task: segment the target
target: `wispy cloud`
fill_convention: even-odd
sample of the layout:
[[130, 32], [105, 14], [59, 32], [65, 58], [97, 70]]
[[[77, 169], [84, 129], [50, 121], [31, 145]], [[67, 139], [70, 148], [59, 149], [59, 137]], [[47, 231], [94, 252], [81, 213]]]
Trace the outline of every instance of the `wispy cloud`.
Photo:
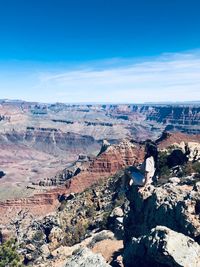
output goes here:
[[[47, 71], [40, 71], [32, 74], [31, 82], [29, 89], [30, 95], [29, 99], [34, 97], [34, 100], [38, 100], [48, 102], [58, 101], [65, 102], [128, 102], [165, 101], [174, 101], [195, 100], [200, 99], [200, 53], [197, 51], [188, 53], [172, 54], [164, 54], [158, 57], [139, 60], [141, 61], [113, 59], [110, 61], [90, 63], [76, 69], [59, 70], [56, 66], [55, 70]], [[32, 95], [35, 91], [35, 97]]]

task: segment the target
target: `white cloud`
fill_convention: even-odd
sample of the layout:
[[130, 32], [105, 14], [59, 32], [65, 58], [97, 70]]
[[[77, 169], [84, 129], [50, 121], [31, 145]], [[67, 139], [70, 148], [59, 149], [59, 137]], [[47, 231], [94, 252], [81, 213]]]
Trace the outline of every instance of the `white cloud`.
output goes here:
[[59, 70], [56, 66], [54, 71], [44, 71], [37, 73], [31, 74], [31, 79], [24, 78], [30, 86], [24, 98], [31, 100], [31, 99], [46, 102], [52, 102], [56, 101], [67, 102], [133, 102], [160, 101], [181, 101], [200, 100], [200, 53], [196, 51], [180, 54], [164, 54], [158, 57], [144, 59], [139, 62], [132, 60], [111, 59], [109, 65], [109, 61], [91, 63], [75, 69]]

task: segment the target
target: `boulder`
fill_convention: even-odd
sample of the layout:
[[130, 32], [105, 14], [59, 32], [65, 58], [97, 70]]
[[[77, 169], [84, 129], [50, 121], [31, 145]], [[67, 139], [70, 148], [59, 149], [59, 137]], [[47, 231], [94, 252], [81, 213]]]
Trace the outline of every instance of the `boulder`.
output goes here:
[[101, 267], [109, 267], [112, 265], [107, 264], [103, 257], [99, 254], [97, 254], [93, 253], [90, 249], [86, 248], [84, 248], [75, 252], [69, 260], [65, 266], [66, 267], [92, 267], [96, 266]]
[[200, 246], [192, 239], [180, 233], [178, 233], [166, 227], [162, 226], [158, 226], [152, 229], [149, 234], [138, 238], [133, 238], [131, 243], [126, 248], [124, 254], [124, 262], [126, 267], [142, 266], [168, 267], [166, 266], [175, 267], [200, 267]]
[[55, 243], [59, 243], [63, 238], [63, 233], [62, 229], [56, 226], [52, 228], [50, 233], [48, 237], [49, 241], [50, 242]]
[[181, 182], [180, 178], [176, 177], [171, 177], [170, 179], [169, 177], [169, 182], [175, 184], [179, 184]]
[[40, 251], [42, 255], [43, 258], [47, 258], [50, 254], [50, 252], [49, 248], [47, 244], [45, 244], [40, 247]]
[[33, 244], [28, 244], [24, 247], [28, 250], [26, 251], [33, 252], [37, 249], [36, 248]]
[[119, 239], [123, 239], [124, 229], [123, 225], [123, 221], [124, 213], [121, 207], [116, 207], [111, 213], [109, 219], [109, 225], [112, 230], [115, 234], [115, 236]]
[[124, 213], [121, 207], [116, 207], [112, 212], [110, 216], [115, 217], [113, 216], [118, 217], [123, 217], [124, 215]]

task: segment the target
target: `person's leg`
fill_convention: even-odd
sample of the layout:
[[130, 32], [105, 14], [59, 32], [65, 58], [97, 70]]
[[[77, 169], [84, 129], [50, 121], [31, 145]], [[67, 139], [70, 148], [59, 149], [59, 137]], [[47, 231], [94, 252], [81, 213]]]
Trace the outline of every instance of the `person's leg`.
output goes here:
[[139, 192], [143, 192], [145, 190], [151, 185], [152, 185], [153, 181], [152, 182], [152, 177], [150, 176], [148, 172], [146, 172], [145, 176], [145, 180], [143, 185], [139, 190]]
[[152, 184], [153, 181], [152, 178], [148, 172], [146, 174], [146, 181], [145, 185], [149, 185]]

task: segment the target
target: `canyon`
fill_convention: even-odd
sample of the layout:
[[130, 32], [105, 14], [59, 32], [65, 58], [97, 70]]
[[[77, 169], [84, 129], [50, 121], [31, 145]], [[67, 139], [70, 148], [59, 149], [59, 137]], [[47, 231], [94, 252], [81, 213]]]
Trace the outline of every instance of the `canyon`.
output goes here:
[[[158, 266], [177, 266], [188, 263], [188, 256], [184, 260], [184, 255], [178, 256], [176, 252], [169, 250], [176, 238], [184, 249], [191, 243], [190, 252], [196, 251], [191, 267], [198, 266], [199, 256], [199, 172], [200, 152], [200, 136], [198, 132], [198, 109], [189, 106], [190, 112], [181, 106], [178, 114], [175, 107], [166, 111], [164, 106], [109, 105], [72, 105], [56, 104], [50, 105], [34, 103], [17, 102], [11, 103], [3, 102], [0, 107], [1, 111], [0, 145], [1, 151], [0, 159], [2, 176], [0, 180], [0, 242], [4, 242], [11, 237], [16, 237], [19, 246], [18, 251], [22, 258], [25, 265], [41, 267], [69, 266], [73, 261], [78, 265], [88, 266], [99, 263], [103, 266], [135, 266], [129, 258], [134, 258], [137, 263], [144, 267], [146, 263]], [[128, 173], [130, 167], [140, 165], [145, 159], [145, 139], [153, 139], [157, 145], [160, 154], [166, 164], [175, 157], [177, 151], [187, 162], [186, 166], [168, 166], [168, 176], [162, 175], [155, 185], [142, 191], [128, 186]], [[160, 253], [158, 257], [151, 258], [152, 251], [151, 240], [160, 247], [166, 239], [168, 244], [162, 249], [174, 257], [173, 262], [165, 257], [165, 253]], [[177, 125], [183, 127], [183, 131], [176, 132]], [[169, 131], [165, 131], [172, 123], [175, 127]], [[172, 122], [170, 114], [176, 114]], [[139, 250], [144, 254], [145, 260], [140, 255]], [[101, 252], [101, 257], [95, 254]], [[176, 221], [179, 217], [180, 224]]]
[[[134, 163], [136, 165], [142, 162], [144, 157], [144, 143], [124, 140], [117, 144], [109, 144], [105, 140], [99, 154], [92, 159], [88, 158], [76, 165], [80, 172], [75, 171], [70, 179], [70, 183], [53, 190], [51, 189], [41, 195], [37, 194], [33, 197], [6, 203], [0, 206], [1, 214], [5, 214], [9, 210], [10, 219], [8, 215], [1, 223], [1, 237], [5, 239], [12, 235], [17, 235], [21, 255], [24, 257], [26, 265], [41, 267], [70, 266], [71, 262], [76, 262], [77, 265], [89, 266], [96, 261], [104, 265], [106, 259], [108, 266], [119, 266], [123, 262], [124, 266], [133, 267], [138, 265], [145, 266], [187, 266], [188, 262], [194, 267], [198, 267], [200, 256], [199, 239], [200, 235], [199, 208], [199, 170], [183, 176], [178, 177], [172, 168], [171, 176], [167, 178], [161, 177], [157, 184], [149, 186], [141, 190], [134, 186], [127, 186], [127, 168]], [[200, 152], [200, 135], [188, 135], [181, 133], [165, 133], [156, 141], [160, 151], [171, 154], [177, 149], [184, 152], [185, 144], [189, 144], [188, 164], [195, 164], [200, 162], [200, 153], [197, 158], [194, 150]], [[96, 253], [100, 253], [104, 256], [97, 259]], [[174, 247], [180, 246], [180, 251], [176, 250]], [[107, 253], [102, 248], [107, 247]], [[189, 257], [193, 254], [192, 261]]]
[[[200, 114], [198, 104], [187, 104], [175, 105], [170, 104], [160, 105], [151, 104], [141, 105], [113, 105], [109, 104], [105, 105], [71, 105], [59, 103], [53, 104], [45, 104], [32, 102], [0, 100], [0, 170], [3, 175], [0, 180], [0, 201], [12, 203], [23, 198], [23, 203], [38, 196], [36, 201], [43, 203], [41, 198], [51, 190], [57, 197], [57, 191], [78, 171], [87, 169], [87, 171], [81, 171], [81, 175], [76, 175], [76, 179], [72, 179], [71, 191], [77, 192], [81, 190], [103, 175], [113, 174], [119, 169], [134, 163], [135, 158], [141, 160], [143, 154], [140, 148], [139, 142], [149, 139], [155, 140], [161, 137], [164, 130], [168, 129], [174, 133], [177, 129], [190, 134], [189, 138], [194, 138], [193, 133], [198, 134], [200, 129]], [[116, 144], [124, 140], [133, 144], [122, 143], [122, 146], [117, 153], [117, 146], [112, 150], [112, 146], [108, 150], [110, 153], [108, 157], [99, 155], [97, 159], [93, 160], [98, 154], [101, 149], [101, 144], [105, 139], [112, 145]], [[85, 184], [83, 188], [78, 178], [85, 175]], [[180, 133], [178, 139], [183, 138]], [[137, 156], [140, 151], [141, 156]], [[46, 196], [43, 201], [46, 202]], [[137, 148], [133, 148], [135, 144]], [[169, 140], [170, 143], [174, 140]]]
[[[0, 221], [3, 224], [9, 222], [21, 212], [28, 212], [35, 216], [43, 216], [57, 209], [59, 205], [59, 199], [65, 199], [68, 195], [82, 192], [100, 180], [104, 179], [116, 174], [119, 171], [133, 165], [137, 166], [143, 162], [145, 152], [144, 151], [144, 144], [135, 142], [130, 140], [124, 140], [117, 144], [112, 145], [107, 142], [103, 144], [99, 154], [93, 158], [88, 158], [83, 161], [78, 160], [74, 165], [67, 168], [60, 172], [59, 176], [57, 176], [57, 181], [56, 186], [48, 186], [45, 182], [37, 185], [37, 187], [32, 186], [32, 196], [28, 196], [23, 198], [14, 199], [10, 199], [0, 202], [0, 211], [2, 215]], [[184, 149], [183, 142], [189, 144], [193, 144], [193, 146], [190, 145], [190, 152], [191, 156], [190, 160], [193, 160], [195, 153], [193, 152], [197, 150], [200, 152], [200, 135], [188, 135], [181, 133], [165, 133], [156, 141], [160, 150], [164, 150], [172, 147], [178, 147]], [[59, 182], [59, 179], [63, 180], [63, 173], [67, 173], [71, 175], [67, 176], [63, 183]], [[38, 191], [34, 190], [38, 187]], [[200, 153], [198, 158], [200, 159]]]

